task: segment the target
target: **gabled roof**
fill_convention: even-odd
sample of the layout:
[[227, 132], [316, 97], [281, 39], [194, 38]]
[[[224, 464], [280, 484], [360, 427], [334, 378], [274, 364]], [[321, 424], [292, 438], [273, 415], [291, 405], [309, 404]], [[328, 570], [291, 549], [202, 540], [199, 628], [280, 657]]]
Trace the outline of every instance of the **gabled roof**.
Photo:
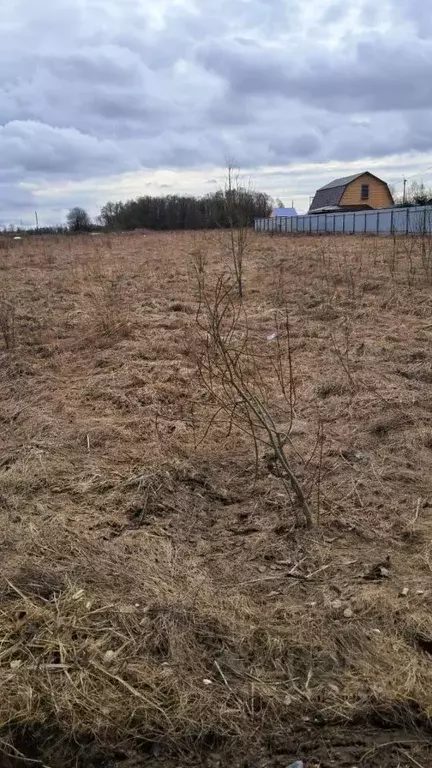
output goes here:
[[363, 172], [333, 180], [333, 181], [317, 190], [310, 206], [309, 211], [315, 211], [316, 209], [320, 209], [338, 206], [346, 188], [350, 183], [363, 176], [367, 175], [379, 180], [381, 183], [385, 184], [385, 182], [374, 175], [367, 171], [363, 171]]
[[320, 189], [316, 192], [309, 210], [312, 211], [316, 209], [319, 209], [338, 206], [341, 198], [347, 186], [347, 182], [341, 184], [339, 179], [338, 184], [334, 183]]
[[272, 211], [271, 217], [279, 216], [297, 216], [297, 212], [296, 212], [295, 208], [277, 208]]
[[318, 192], [322, 190], [331, 189], [335, 187], [347, 186], [348, 184], [364, 175], [369, 172], [363, 172], [352, 175], [340, 178], [333, 181], [317, 190]]

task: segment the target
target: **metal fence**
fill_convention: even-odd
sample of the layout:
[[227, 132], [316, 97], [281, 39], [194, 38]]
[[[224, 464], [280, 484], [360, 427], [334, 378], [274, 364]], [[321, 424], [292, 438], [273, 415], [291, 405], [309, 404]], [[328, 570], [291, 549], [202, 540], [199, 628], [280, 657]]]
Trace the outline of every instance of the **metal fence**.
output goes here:
[[432, 234], [432, 206], [415, 206], [417, 207], [397, 208], [338, 213], [326, 213], [294, 216], [290, 217], [255, 218], [255, 231], [285, 234], [297, 233], [312, 234], [318, 233], [339, 234], [358, 234], [391, 235], [396, 234], [407, 235], [414, 234], [418, 235]]

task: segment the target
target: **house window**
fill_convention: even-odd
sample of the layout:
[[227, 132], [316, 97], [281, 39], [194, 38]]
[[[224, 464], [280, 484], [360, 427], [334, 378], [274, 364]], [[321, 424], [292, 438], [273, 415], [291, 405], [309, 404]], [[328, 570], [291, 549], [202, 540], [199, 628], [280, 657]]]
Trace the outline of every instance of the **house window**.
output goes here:
[[369, 185], [367, 184], [362, 184], [361, 189], [361, 199], [364, 200], [368, 200], [369, 198]]

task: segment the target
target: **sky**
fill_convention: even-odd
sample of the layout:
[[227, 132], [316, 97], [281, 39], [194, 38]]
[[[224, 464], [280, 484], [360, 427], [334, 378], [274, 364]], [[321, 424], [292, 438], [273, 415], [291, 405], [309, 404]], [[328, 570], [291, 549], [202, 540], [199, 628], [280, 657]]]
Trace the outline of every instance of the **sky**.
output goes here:
[[432, 11], [425, 0], [116, 0], [3, 0], [0, 18], [0, 225], [33, 223], [36, 209], [41, 224], [62, 223], [69, 208], [81, 204], [94, 217], [107, 200], [123, 200], [145, 194], [206, 194], [222, 186], [227, 161], [234, 163], [257, 188], [304, 212], [315, 189], [336, 177], [368, 169], [401, 190], [403, 176], [432, 184]]

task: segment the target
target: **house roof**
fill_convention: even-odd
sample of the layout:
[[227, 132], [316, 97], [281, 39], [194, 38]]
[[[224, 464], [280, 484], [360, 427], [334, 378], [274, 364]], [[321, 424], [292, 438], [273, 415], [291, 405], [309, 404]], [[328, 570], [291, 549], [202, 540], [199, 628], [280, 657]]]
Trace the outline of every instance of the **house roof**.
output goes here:
[[[314, 211], [320, 209], [331, 207], [335, 207], [339, 205], [341, 198], [346, 188], [350, 183], [363, 176], [366, 175], [379, 178], [367, 171], [364, 171], [359, 173], [334, 180], [317, 190], [314, 197], [309, 210]], [[383, 183], [382, 180], [378, 179]]]
[[315, 213], [327, 213], [334, 212], [343, 211], [343, 207], [336, 205], [328, 205], [326, 206], [320, 207], [315, 209], [314, 207], [313, 212]]
[[318, 192], [324, 190], [331, 189], [335, 187], [347, 186], [348, 184], [366, 174], [362, 172], [353, 175], [344, 177], [334, 180], [328, 184], [322, 187], [317, 190]]
[[273, 210], [271, 215], [274, 217], [277, 216], [296, 216], [297, 214], [295, 208], [277, 208]]
[[322, 188], [317, 191], [310, 206], [310, 211], [326, 208], [338, 206], [343, 193], [347, 185], [347, 181], [346, 183], [335, 185], [331, 185]]

